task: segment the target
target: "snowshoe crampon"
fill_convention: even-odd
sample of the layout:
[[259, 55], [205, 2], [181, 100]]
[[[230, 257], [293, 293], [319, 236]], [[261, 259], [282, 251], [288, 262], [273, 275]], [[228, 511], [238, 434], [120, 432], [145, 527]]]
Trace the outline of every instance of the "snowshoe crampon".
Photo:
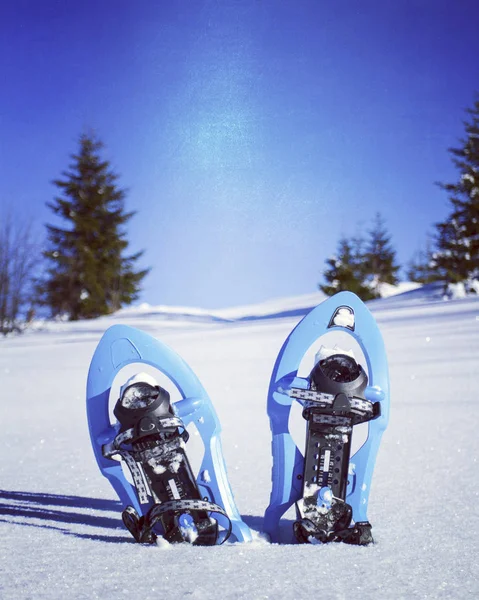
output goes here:
[[[228, 481], [221, 448], [219, 421], [209, 398], [194, 373], [175, 352], [149, 335], [128, 326], [114, 325], [108, 329], [98, 344], [90, 366], [87, 388], [87, 410], [91, 441], [101, 473], [108, 478], [123, 504], [123, 522], [138, 543], [154, 543], [159, 535], [171, 542], [187, 542], [197, 545], [212, 545], [230, 541], [251, 541], [251, 532], [238, 513]], [[164, 374], [179, 389], [182, 399], [172, 404], [168, 391], [162, 388], [150, 374], [139, 372], [122, 386], [114, 411], [116, 422], [111, 423], [108, 409], [111, 386], [119, 371], [131, 363], [141, 363], [153, 367]], [[204, 444], [204, 452], [197, 478], [193, 472], [188, 457], [188, 426], [191, 422], [195, 424]], [[133, 484], [126, 479], [119, 461], [114, 458], [124, 460], [130, 472]]]
[[[296, 504], [296, 520], [293, 526], [294, 540], [301, 543], [343, 542], [358, 545], [367, 545], [373, 541], [367, 510], [372, 475], [382, 433], [387, 425], [389, 413], [389, 379], [385, 347], [374, 318], [358, 297], [348, 292], [341, 292], [313, 309], [295, 328], [284, 343], [273, 370], [268, 397], [268, 412], [273, 437], [272, 448], [273, 455], [272, 488], [270, 503], [265, 513], [264, 528], [273, 541], [283, 541], [280, 519], [292, 505]], [[318, 339], [336, 332], [352, 337], [365, 357], [365, 370], [350, 351], [322, 348], [308, 377], [298, 377], [298, 370], [305, 354]], [[298, 448], [289, 430], [289, 420], [293, 402], [299, 402], [306, 425], [305, 448]], [[351, 444], [355, 425], [368, 423], [367, 441], [351, 456]]]

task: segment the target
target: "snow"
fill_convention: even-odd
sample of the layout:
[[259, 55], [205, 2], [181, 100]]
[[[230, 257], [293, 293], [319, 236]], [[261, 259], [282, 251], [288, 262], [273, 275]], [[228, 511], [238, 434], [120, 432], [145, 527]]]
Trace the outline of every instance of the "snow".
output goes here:
[[455, 300], [459, 299], [463, 299], [472, 294], [479, 294], [479, 279], [469, 279], [464, 282], [452, 283], [448, 283], [447, 290], [445, 296], [447, 299], [451, 299]]
[[415, 282], [411, 282], [401, 282], [396, 285], [392, 285], [387, 283], [381, 283], [379, 286], [379, 290], [382, 298], [387, 298], [408, 292], [416, 289], [421, 288], [421, 284]]
[[318, 351], [315, 356], [314, 363], [315, 365], [320, 361], [334, 355], [339, 354], [350, 356], [351, 358], [355, 359], [353, 350], [349, 349], [347, 350], [343, 349], [336, 344], [333, 348], [329, 348], [321, 345]]
[[338, 326], [349, 327], [353, 328], [355, 323], [354, 314], [347, 308], [341, 308], [335, 316], [334, 319], [334, 324]]
[[183, 539], [187, 540], [189, 543], [193, 543], [197, 538], [199, 534], [193, 523], [188, 523], [184, 525], [180, 525], [179, 529], [182, 535]]
[[[368, 514], [377, 544], [364, 548], [342, 545], [270, 545], [259, 533], [251, 544], [227, 544], [215, 547], [159, 544], [147, 548], [136, 544], [121, 523], [119, 505], [107, 480], [100, 476], [91, 450], [85, 414], [85, 385], [89, 362], [102, 332], [115, 321], [142, 327], [178, 351], [194, 370], [212, 397], [223, 427], [222, 444], [237, 505], [245, 521], [258, 533], [270, 493], [271, 441], [265, 406], [270, 373], [281, 345], [313, 298], [276, 300], [257, 307], [229, 309], [229, 320], [181, 315], [172, 308], [169, 315], [148, 310], [135, 311], [93, 321], [47, 324], [43, 329], [0, 341], [0, 421], [3, 427], [0, 442], [0, 595], [2, 599], [35, 598], [164, 598], [288, 599], [318, 597], [358, 599], [435, 598], [479, 598], [477, 564], [479, 529], [478, 427], [479, 423], [479, 297], [444, 302], [437, 287], [433, 284], [369, 304], [383, 333], [389, 357], [392, 391], [391, 421], [379, 453], [372, 483]], [[187, 454], [199, 438], [193, 435], [185, 446]], [[295, 515], [288, 515], [286, 525], [290, 527]]]
[[451, 299], [464, 299], [467, 295], [466, 288], [463, 282], [456, 283], [452, 283], [448, 284], [447, 291], [447, 297]]
[[210, 483], [211, 481], [211, 477], [208, 470], [206, 469], [202, 471], [201, 476], [201, 480], [205, 483]]

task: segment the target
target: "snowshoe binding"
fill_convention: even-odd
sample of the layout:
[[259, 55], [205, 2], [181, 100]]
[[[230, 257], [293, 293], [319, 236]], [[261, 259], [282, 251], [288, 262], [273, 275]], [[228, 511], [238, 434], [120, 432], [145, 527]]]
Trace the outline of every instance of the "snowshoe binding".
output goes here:
[[[213, 545], [224, 542], [229, 538], [234, 541], [250, 541], [251, 533], [238, 514], [227, 479], [219, 437], [219, 424], [211, 402], [191, 370], [173, 351], [142, 331], [116, 324], [105, 333], [94, 355], [89, 373], [87, 405], [91, 439], [98, 463], [102, 472], [111, 482], [124, 505], [122, 516], [125, 525], [137, 542], [151, 544], [161, 535], [169, 542], [188, 542], [195, 545]], [[126, 365], [133, 362], [153, 365], [166, 374], [175, 384], [184, 398], [172, 404], [168, 391], [160, 386], [151, 375], [140, 371], [123, 385], [113, 412], [117, 420], [116, 426], [109, 423], [108, 402], [111, 385], [116, 373]], [[187, 424], [194, 421], [204, 442], [205, 452], [197, 480], [186, 454], [188, 438]], [[133, 485], [126, 480], [119, 463], [114, 457], [119, 457], [129, 468]]]
[[290, 396], [304, 401], [303, 416], [307, 421], [307, 430], [302, 499], [297, 502], [297, 508], [300, 518], [294, 525], [295, 538], [301, 543], [315, 540], [320, 542], [339, 541], [364, 545], [372, 542], [371, 527], [369, 523], [358, 523], [355, 528], [350, 528], [352, 517], [352, 507], [345, 502], [349, 472], [349, 464], [353, 426], [376, 418], [380, 413], [380, 403], [367, 401], [364, 395], [368, 376], [354, 358], [345, 354], [334, 354], [317, 362], [310, 375], [310, 390], [295, 388], [290, 389]]
[[202, 499], [185, 451], [189, 435], [183, 423], [173, 412], [169, 393], [158, 385], [152, 377], [145, 373], [139, 373], [130, 379], [122, 389], [120, 397], [113, 412], [121, 427], [112, 444], [103, 446], [103, 455], [108, 458], [117, 454], [126, 461], [142, 504], [147, 501], [147, 492], [144, 480], [150, 491], [155, 503], [142, 519], [131, 505], [125, 509], [122, 516], [125, 525], [139, 543], [152, 543], [157, 538], [152, 529], [161, 521], [165, 539], [170, 542], [188, 542], [200, 545], [215, 545], [218, 537], [218, 523], [207, 514], [222, 514], [229, 522], [224, 542], [231, 534], [231, 521], [223, 509], [217, 505]]
[[[275, 365], [270, 385], [268, 409], [273, 437], [273, 486], [270, 503], [265, 513], [265, 529], [273, 541], [280, 541], [280, 518], [295, 503], [297, 518], [293, 525], [294, 540], [300, 543], [317, 543], [340, 542], [357, 545], [367, 545], [373, 542], [371, 527], [366, 515], [370, 484], [376, 456], [381, 436], [387, 424], [389, 408], [389, 386], [386, 356], [382, 339], [374, 319], [365, 306], [353, 293], [342, 292], [318, 306], [303, 319], [286, 340]], [[298, 369], [304, 355], [313, 343], [324, 334], [333, 331], [346, 332], [354, 338], [365, 355], [369, 375], [355, 359], [351, 352], [322, 348], [308, 377], [298, 377]], [[304, 456], [293, 440], [289, 431], [289, 416], [293, 400], [300, 403], [307, 426]], [[352, 429], [362, 423], [369, 423], [368, 437], [364, 445], [351, 457]]]

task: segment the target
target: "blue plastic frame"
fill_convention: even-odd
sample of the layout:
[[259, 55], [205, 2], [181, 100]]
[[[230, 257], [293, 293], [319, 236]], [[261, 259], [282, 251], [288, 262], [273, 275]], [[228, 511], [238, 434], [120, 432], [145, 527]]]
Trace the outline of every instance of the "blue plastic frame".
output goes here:
[[[108, 406], [111, 386], [116, 375], [125, 366], [132, 363], [144, 363], [161, 371], [174, 383], [183, 398], [172, 405], [175, 411], [187, 427], [193, 420], [204, 443], [205, 450], [197, 481], [200, 493], [205, 497], [224, 508], [232, 523], [231, 541], [243, 542], [251, 541], [252, 535], [248, 526], [243, 522], [237, 509], [227, 476], [220, 438], [221, 427], [212, 403], [195, 374], [177, 353], [155, 338], [137, 329], [123, 325], [113, 325], [103, 335], [94, 353], [88, 374], [87, 389], [87, 416], [92, 445], [100, 471], [110, 482], [125, 507], [131, 504], [139, 514], [145, 514], [145, 506], [140, 506], [133, 486], [125, 479], [120, 462], [103, 457], [102, 446], [113, 441], [118, 431], [110, 421]], [[201, 478], [206, 471], [209, 476]]]
[[[288, 425], [293, 399], [287, 394], [291, 387], [307, 389], [309, 385], [308, 379], [296, 376], [304, 354], [317, 339], [329, 332], [342, 331], [352, 336], [360, 346], [366, 359], [369, 376], [366, 398], [381, 405], [381, 412], [379, 417], [369, 422], [368, 438], [364, 444], [350, 459], [350, 481], [347, 491], [347, 501], [352, 507], [354, 521], [367, 521], [367, 510], [371, 481], [380, 441], [389, 419], [389, 380], [387, 359], [384, 343], [375, 319], [362, 301], [352, 292], [340, 292], [322, 303], [305, 316], [287, 338], [279, 354], [274, 367], [269, 388], [267, 409], [272, 433], [272, 452], [273, 456], [272, 479], [272, 490], [269, 505], [265, 512], [264, 529], [273, 542], [281, 541], [280, 520], [286, 511], [301, 497], [304, 456], [293, 440]], [[355, 320], [354, 330], [341, 326], [331, 325], [331, 320], [336, 310], [342, 306], [353, 308]]]

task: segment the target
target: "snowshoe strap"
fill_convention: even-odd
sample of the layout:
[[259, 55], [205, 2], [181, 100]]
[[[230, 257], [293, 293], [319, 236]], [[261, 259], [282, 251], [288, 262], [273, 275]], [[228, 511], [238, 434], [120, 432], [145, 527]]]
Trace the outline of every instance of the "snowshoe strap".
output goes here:
[[[188, 440], [189, 435], [181, 419], [175, 416], [159, 417], [152, 415], [144, 415], [134, 426], [119, 433], [110, 444], [105, 444], [102, 449], [103, 455], [108, 458], [118, 455], [124, 460], [130, 470], [140, 505], [149, 504], [152, 498], [157, 501], [144, 516], [140, 516], [134, 508], [129, 505], [122, 513], [123, 522], [138, 543], [154, 543], [157, 537], [153, 530], [161, 519], [165, 538], [169, 541], [188, 541], [196, 545], [214, 545], [218, 543], [218, 522], [209, 518], [208, 513], [215, 513], [226, 517], [228, 524], [220, 544], [228, 539], [232, 530], [232, 523], [222, 507], [205, 500], [188, 498], [188, 494], [199, 496], [194, 477], [184, 454], [185, 467], [181, 470], [180, 482], [185, 488], [182, 492], [186, 498], [176, 497], [172, 501], [162, 499], [164, 482], [161, 473], [157, 475], [149, 466], [148, 458], [144, 453], [153, 452], [163, 446], [180, 445]], [[154, 456], [161, 462], [161, 453]], [[158, 483], [160, 490], [154, 488]], [[178, 466], [173, 472], [177, 473]]]
[[154, 435], [162, 432], [168, 430], [170, 431], [178, 429], [182, 429], [181, 436], [185, 442], [188, 440], [189, 436], [181, 419], [177, 417], [166, 417], [164, 418], [155, 418], [155, 423], [151, 422], [151, 427], [148, 431], [144, 431], [143, 436], [138, 435], [137, 428], [130, 428], [118, 434], [115, 438], [112, 443], [104, 445], [102, 449], [103, 454], [106, 458], [110, 458], [114, 455], [119, 453], [121, 446], [126, 443], [139, 439], [142, 437]]
[[142, 471], [139, 464], [131, 453], [125, 450], [117, 451], [127, 465], [130, 471], [138, 496], [139, 504], [145, 504], [149, 502], [149, 496], [151, 492], [145, 481]]
[[[120, 455], [127, 465], [130, 471], [135, 487], [137, 491], [140, 504], [144, 504], [148, 503], [151, 492], [142, 472], [141, 465], [135, 458], [136, 453], [121, 447], [135, 439], [135, 440], [142, 439], [138, 435], [137, 428], [130, 428], [118, 434], [112, 442], [103, 446], [102, 449], [103, 456], [107, 458], [111, 458], [116, 455]], [[154, 435], [164, 431], [172, 432], [180, 429], [184, 430], [178, 435], [186, 442], [189, 436], [181, 419], [177, 417], [166, 417], [159, 419], [155, 419], [155, 431], [146, 433], [145, 435]]]
[[301, 521], [297, 521], [293, 526], [294, 533], [297, 539], [300, 544], [317, 543], [326, 544], [329, 542], [342, 542], [357, 546], [366, 546], [374, 542], [371, 532], [371, 524], [366, 521], [363, 523], [357, 523], [352, 527], [348, 527], [334, 531], [326, 531], [320, 528], [309, 519], [302, 519]]
[[[303, 401], [303, 412], [318, 409], [322, 412], [332, 409], [339, 414], [347, 415], [353, 419], [353, 425], [370, 420], [379, 416], [380, 404], [371, 402], [363, 398], [354, 397], [347, 397], [343, 394], [336, 395], [319, 392], [315, 390], [308, 390], [297, 388], [291, 388], [289, 394], [293, 398]], [[305, 413], [305, 418], [308, 418]]]
[[315, 502], [316, 498], [307, 496], [303, 501], [303, 507], [300, 513], [304, 517], [294, 523], [293, 529], [297, 538], [300, 543], [306, 543], [311, 540], [308, 538], [313, 538], [324, 543], [332, 541], [337, 532], [348, 528], [352, 519], [352, 511], [351, 506], [342, 500], [337, 498], [332, 499], [328, 508], [325, 507], [319, 508]]
[[[220, 514], [226, 518], [228, 523], [228, 527], [225, 535], [221, 541], [220, 545], [224, 543], [231, 535], [232, 527], [231, 521], [224, 509], [218, 505], [208, 501], [200, 500], [174, 500], [159, 504], [153, 505], [145, 516], [139, 516], [137, 512], [133, 507], [129, 506], [122, 512], [122, 518], [125, 525], [137, 542], [150, 544], [156, 541], [157, 536], [152, 530], [164, 514], [171, 512], [180, 514], [201, 511], [206, 511], [212, 513]], [[196, 524], [198, 531], [198, 538], [193, 542], [197, 545], [214, 545], [217, 541], [216, 536], [213, 541], [210, 536], [202, 535], [202, 531], [212, 524], [209, 521], [202, 526], [201, 521]]]
[[352, 545], [367, 545], [374, 542], [371, 531], [371, 526], [369, 522], [358, 522], [352, 527], [330, 531], [327, 531], [319, 527], [309, 519], [303, 519], [294, 523], [293, 527], [294, 533], [299, 543], [316, 543], [343, 542]]
[[157, 537], [150, 531], [144, 531], [144, 525], [145, 517], [140, 517], [135, 509], [131, 506], [127, 506], [122, 515], [122, 519], [125, 526], [127, 528], [138, 543], [154, 543]]
[[367, 522], [358, 522], [352, 527], [348, 528], [348, 529], [338, 533], [341, 537], [341, 541], [348, 544], [355, 545], [367, 545], [374, 542], [371, 531], [372, 528], [370, 523], [366, 521]]

